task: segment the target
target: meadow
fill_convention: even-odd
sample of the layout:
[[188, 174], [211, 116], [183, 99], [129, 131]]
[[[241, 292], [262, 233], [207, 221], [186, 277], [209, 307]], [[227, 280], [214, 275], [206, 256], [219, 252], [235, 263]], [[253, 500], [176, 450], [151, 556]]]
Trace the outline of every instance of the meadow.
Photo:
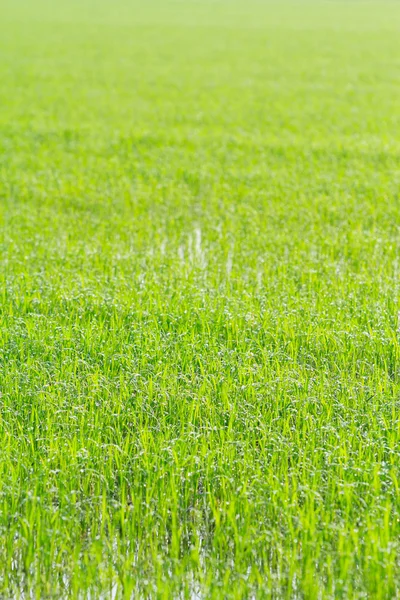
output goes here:
[[0, 13], [0, 597], [4, 598], [166, 599], [395, 598], [400, 592], [400, 197], [400, 3], [387, 1], [269, 1], [70, 0], [1, 0]]

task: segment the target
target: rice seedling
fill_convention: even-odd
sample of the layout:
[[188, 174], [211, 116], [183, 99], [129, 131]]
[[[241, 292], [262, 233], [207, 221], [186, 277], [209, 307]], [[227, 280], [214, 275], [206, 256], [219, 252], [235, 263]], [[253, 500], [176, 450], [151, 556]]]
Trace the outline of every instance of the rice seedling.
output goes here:
[[399, 593], [400, 476], [399, 279], [400, 242], [399, 167], [399, 46], [400, 6], [395, 2], [261, 2], [244, 0], [191, 2], [106, 0], [6, 2], [0, 6], [0, 127], [1, 260], [0, 277], [0, 596], [9, 598], [393, 598]]

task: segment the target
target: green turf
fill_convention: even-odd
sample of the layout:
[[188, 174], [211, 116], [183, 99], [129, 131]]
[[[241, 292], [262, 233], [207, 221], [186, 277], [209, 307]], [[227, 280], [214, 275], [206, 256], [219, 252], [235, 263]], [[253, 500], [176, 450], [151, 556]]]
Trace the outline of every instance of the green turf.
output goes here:
[[254, 0], [189, 2], [102, 0], [3, 0], [0, 10], [0, 597], [5, 598], [307, 598], [393, 598], [400, 593], [400, 352], [399, 340], [400, 280], [400, 2], [258, 2]]

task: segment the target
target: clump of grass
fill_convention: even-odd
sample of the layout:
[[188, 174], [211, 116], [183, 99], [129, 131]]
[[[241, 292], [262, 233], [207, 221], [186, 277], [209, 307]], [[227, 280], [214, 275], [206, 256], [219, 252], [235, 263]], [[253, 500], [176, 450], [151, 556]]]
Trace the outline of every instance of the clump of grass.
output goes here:
[[399, 593], [399, 349], [397, 316], [399, 308], [398, 32], [400, 9], [393, 3], [192, 3], [62, 2], [50, 5], [40, 1], [2, 6], [0, 22], [1, 81], [0, 168], [2, 208], [0, 318], [0, 594], [5, 597], [363, 598], [392, 598]]

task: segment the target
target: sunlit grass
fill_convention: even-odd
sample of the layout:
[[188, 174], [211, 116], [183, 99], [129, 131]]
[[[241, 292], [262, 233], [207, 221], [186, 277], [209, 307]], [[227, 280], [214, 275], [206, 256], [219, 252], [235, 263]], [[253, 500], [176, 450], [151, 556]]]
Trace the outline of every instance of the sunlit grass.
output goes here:
[[0, 597], [120, 598], [394, 598], [399, 592], [400, 380], [399, 376], [400, 162], [399, 47], [400, 6], [394, 2], [160, 2], [49, 2], [31, 0], [2, 4], [0, 11], [0, 197], [1, 203], [0, 340]]

